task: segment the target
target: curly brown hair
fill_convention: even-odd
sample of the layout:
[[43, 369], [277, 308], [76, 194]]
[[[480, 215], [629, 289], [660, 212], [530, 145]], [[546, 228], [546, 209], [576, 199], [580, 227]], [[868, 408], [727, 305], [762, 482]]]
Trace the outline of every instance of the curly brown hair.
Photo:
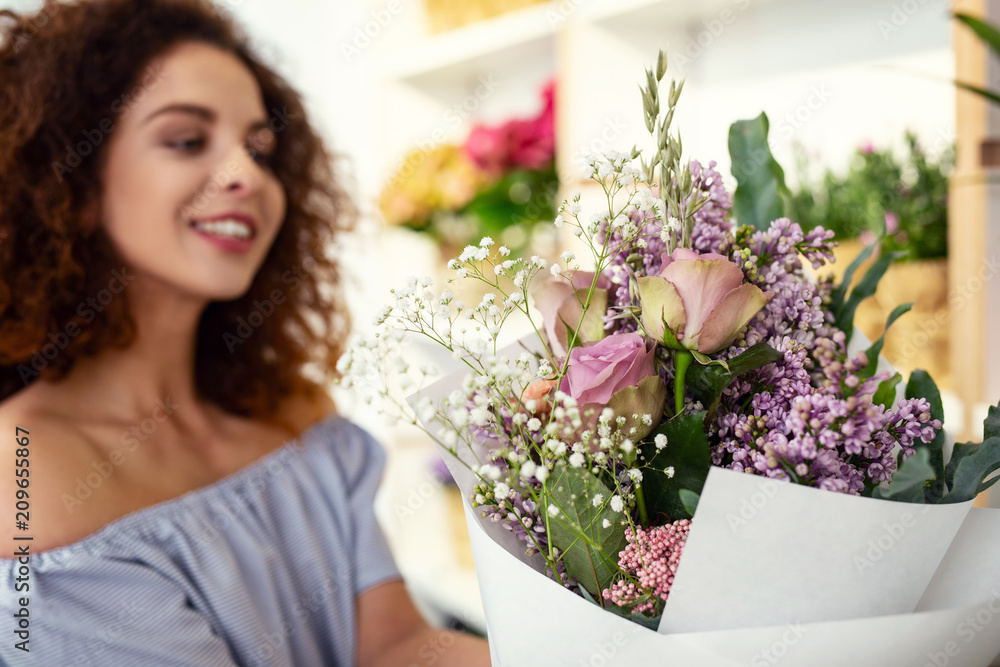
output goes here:
[[110, 347], [127, 348], [137, 335], [126, 292], [106, 300], [112, 275], [124, 265], [101, 226], [88, 223], [101, 194], [101, 169], [108, 142], [101, 139], [127, 110], [154, 60], [179, 42], [204, 42], [233, 54], [243, 62], [259, 83], [265, 108], [279, 120], [273, 170], [286, 192], [287, 209], [279, 234], [247, 293], [236, 300], [209, 303], [198, 326], [195, 378], [198, 394], [232, 413], [264, 419], [274, 418], [283, 399], [295, 395], [312, 396], [337, 375], [336, 367], [349, 327], [337, 262], [327, 254], [340, 231], [353, 227], [358, 212], [335, 177], [338, 164], [309, 122], [302, 101], [284, 79], [254, 56], [241, 29], [207, 0], [89, 0], [70, 3], [49, 0], [33, 15], [0, 10], [0, 402], [37, 379], [57, 380], [67, 375], [76, 360]]

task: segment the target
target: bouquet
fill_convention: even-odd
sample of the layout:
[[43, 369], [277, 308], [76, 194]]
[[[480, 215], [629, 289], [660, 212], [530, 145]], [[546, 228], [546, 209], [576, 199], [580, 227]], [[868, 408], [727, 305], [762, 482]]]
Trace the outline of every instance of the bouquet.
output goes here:
[[[861, 256], [839, 286], [809, 277], [802, 260], [816, 268], [831, 259], [832, 233], [819, 227], [808, 233], [784, 217], [759, 232], [731, 221], [732, 202], [713, 163], [681, 162], [681, 140], [670, 127], [684, 84], [673, 82], [661, 101], [666, 59], [662, 52], [643, 89], [644, 116], [657, 148], [648, 160], [637, 150], [592, 158], [591, 175], [606, 196], [606, 207], [585, 215], [579, 193], [561, 205], [553, 224], [570, 227], [593, 257], [593, 271], [584, 271], [571, 251], [551, 265], [539, 257], [518, 259], [486, 237], [450, 263], [457, 277], [481, 280], [494, 289], [472, 308], [430, 289], [430, 279], [412, 279], [379, 314], [375, 337], [356, 343], [340, 361], [345, 383], [388, 403], [435, 438], [463, 492], [496, 665], [620, 664], [653, 655], [682, 664], [912, 664], [939, 653], [953, 664], [984, 665], [1000, 651], [1000, 620], [984, 631], [1000, 608], [1000, 517], [992, 510], [971, 510], [971, 502], [1000, 464], [1000, 409], [989, 412], [984, 443], [946, 446], [940, 397], [929, 375], [918, 371], [906, 383], [879, 358], [882, 338], [869, 345], [853, 332], [853, 313], [888, 266], [880, 257], [852, 291], [847, 289]], [[464, 371], [433, 382], [439, 370], [401, 357], [401, 344], [415, 336], [448, 350]], [[504, 349], [497, 339], [517, 316], [534, 334]], [[971, 612], [980, 627], [964, 645], [956, 627]], [[909, 308], [905, 304], [891, 314], [888, 326]], [[394, 390], [417, 390], [407, 401]]]

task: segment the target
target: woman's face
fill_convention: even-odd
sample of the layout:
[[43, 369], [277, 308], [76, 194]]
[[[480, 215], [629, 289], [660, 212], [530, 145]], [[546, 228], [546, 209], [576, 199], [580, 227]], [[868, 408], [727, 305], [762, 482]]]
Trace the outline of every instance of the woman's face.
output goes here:
[[287, 209], [284, 188], [268, 166], [278, 138], [272, 128], [284, 127], [268, 117], [257, 81], [236, 56], [207, 44], [186, 41], [159, 58], [110, 133], [103, 173], [102, 220], [105, 230], [130, 269], [140, 280], [155, 282], [189, 296], [210, 301], [235, 299], [246, 292], [277, 234]]

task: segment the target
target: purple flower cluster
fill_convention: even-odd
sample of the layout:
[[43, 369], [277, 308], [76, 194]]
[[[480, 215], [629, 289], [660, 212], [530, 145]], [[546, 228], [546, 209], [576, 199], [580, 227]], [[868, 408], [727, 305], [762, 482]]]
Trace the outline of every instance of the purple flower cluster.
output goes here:
[[760, 342], [766, 342], [783, 354], [782, 359], [736, 380], [726, 391], [713, 425], [713, 463], [725, 467], [851, 494], [860, 494], [865, 488], [889, 479], [896, 468], [896, 445], [901, 446], [904, 459], [912, 453], [917, 439], [928, 444], [942, 426], [938, 420], [930, 420], [929, 407], [924, 399], [901, 400], [893, 410], [871, 401], [886, 374], [863, 377], [868, 361], [864, 353], [848, 359], [844, 333], [835, 328], [826, 306], [832, 285], [828, 282], [812, 283], [802, 270], [801, 254], [817, 268], [832, 257], [831, 234], [819, 228], [805, 236], [797, 224], [780, 218], [765, 232], [755, 232], [743, 244], [738, 237], [732, 254], [742, 261], [749, 280], [776, 295], [751, 322], [744, 337], [722, 355], [729, 358]]

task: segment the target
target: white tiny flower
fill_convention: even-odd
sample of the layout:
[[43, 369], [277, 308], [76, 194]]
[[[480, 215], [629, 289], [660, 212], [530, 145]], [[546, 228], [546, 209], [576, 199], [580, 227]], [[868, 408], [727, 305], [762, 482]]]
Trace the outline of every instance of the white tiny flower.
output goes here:
[[505, 246], [501, 246], [498, 250], [500, 256], [505, 257], [509, 256], [511, 251], [510, 250], [510, 249]]
[[657, 434], [654, 438], [654, 443], [657, 450], [661, 450], [665, 448], [667, 444], [668, 440], [666, 435], [661, 433], [662, 434]]
[[537, 465], [533, 461], [529, 460], [523, 463], [520, 468], [519, 474], [521, 478], [528, 480], [535, 475], [537, 469]]
[[480, 407], [472, 409], [470, 414], [472, 421], [479, 426], [485, 426], [490, 422], [491, 416], [490, 412], [486, 409]]
[[572, 261], [575, 257], [574, 253], [569, 251], [565, 251], [567, 252], [562, 253], [561, 257], [563, 261], [567, 264]]
[[641, 470], [637, 469], [631, 469], [627, 472], [632, 480], [640, 483], [643, 477]]
[[557, 277], [563, 272], [559, 264], [553, 264], [550, 268], [550, 272], [552, 276]]
[[550, 504], [548, 507], [548, 514], [552, 517], [557, 517], [560, 513], [559, 507], [554, 504]]
[[593, 507], [597, 508], [603, 503], [604, 499], [603, 494], [597, 493], [592, 499], [592, 503]]
[[504, 483], [500, 482], [495, 485], [494, 494], [497, 500], [502, 500], [507, 499], [510, 493], [510, 487]]
[[531, 431], [538, 431], [541, 427], [541, 421], [537, 418], [531, 418], [527, 423], [527, 428]]
[[606, 518], [605, 518], [602, 523], [602, 527], [605, 529], [609, 529], [611, 526], [611, 522]]
[[562, 227], [564, 223], [564, 219], [562, 215], [557, 215], [554, 221], [554, 226], [558, 228]]
[[610, 506], [613, 511], [618, 513], [622, 512], [624, 505], [622, 498], [618, 494], [611, 496], [610, 502]]
[[627, 454], [633, 452], [633, 442], [629, 439], [625, 439], [620, 446], [621, 451]]
[[549, 470], [544, 466], [539, 466], [535, 473], [535, 477], [539, 482], [544, 484], [547, 479], [549, 475]]
[[675, 473], [675, 470], [673, 466], [668, 466], [670, 467], [665, 468], [664, 472], [668, 478], [673, 478]]
[[491, 237], [483, 237], [480, 243], [480, 248], [488, 248], [490, 247], [495, 243]]
[[582, 467], [585, 462], [585, 457], [581, 452], [577, 452], [572, 454], [569, 458], [569, 463], [572, 467], [577, 468]]

